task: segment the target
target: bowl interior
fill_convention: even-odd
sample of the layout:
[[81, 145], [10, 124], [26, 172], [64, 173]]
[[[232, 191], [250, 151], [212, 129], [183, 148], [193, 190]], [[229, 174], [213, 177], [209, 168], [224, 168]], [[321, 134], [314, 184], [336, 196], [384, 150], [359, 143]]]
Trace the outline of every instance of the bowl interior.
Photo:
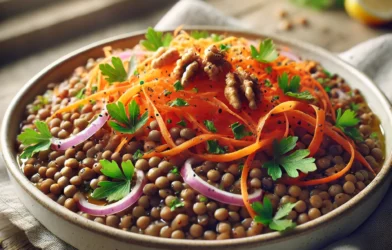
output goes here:
[[[52, 82], [60, 82], [71, 74], [76, 67], [86, 64], [87, 60], [92, 57], [97, 58], [103, 56], [102, 48], [109, 45], [115, 48], [127, 48], [132, 47], [145, 37], [143, 33], [124, 35], [99, 42], [76, 51], [60, 59], [47, 67], [25, 85], [13, 100], [6, 113], [2, 127], [1, 140], [1, 146], [9, 171], [30, 194], [53, 211], [63, 215], [66, 219], [77, 215], [58, 205], [36, 189], [32, 190], [28, 180], [18, 168], [16, 156], [16, 137], [19, 132], [19, 124], [24, 115], [25, 106], [33, 100], [35, 96], [44, 92], [46, 86]], [[299, 55], [303, 58], [318, 61], [330, 72], [339, 74], [353, 87], [361, 91], [373, 112], [378, 116], [385, 134], [386, 156], [386, 163], [390, 162], [392, 149], [392, 117], [389, 103], [381, 92], [366, 76], [328, 52], [315, 46], [301, 42], [277, 37], [272, 37], [279, 46], [289, 47], [294, 53]], [[359, 202], [359, 197], [354, 197], [349, 202], [329, 213], [311, 222], [297, 227], [293, 233], [308, 230], [321, 224], [342, 213], [350, 207]], [[180, 247], [182, 241], [152, 238], [144, 235], [141, 237], [135, 234], [124, 232], [112, 234], [124, 239], [135, 239], [141, 241], [153, 240], [168, 245], [177, 242]], [[234, 241], [241, 243], [271, 239], [282, 237], [277, 232], [245, 239], [209, 242], [209, 246], [218, 245], [224, 245]], [[221, 29], [210, 29], [203, 26], [196, 29], [210, 30], [211, 33], [227, 33], [252, 39], [263, 38], [261, 34]], [[94, 223], [92, 228], [109, 234], [115, 230]], [[383, 169], [376, 179], [381, 180], [390, 169], [389, 164], [384, 164]], [[363, 191], [364, 195], [378, 184], [370, 185]], [[79, 219], [76, 223], [87, 223], [87, 219]], [[186, 242], [190, 244], [203, 244], [198, 241]]]

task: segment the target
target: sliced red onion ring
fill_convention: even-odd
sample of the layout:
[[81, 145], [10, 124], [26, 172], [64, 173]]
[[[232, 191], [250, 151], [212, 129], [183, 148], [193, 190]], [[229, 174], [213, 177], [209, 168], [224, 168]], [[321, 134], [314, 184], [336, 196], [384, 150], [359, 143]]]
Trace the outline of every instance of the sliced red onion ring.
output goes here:
[[[199, 177], [193, 170], [189, 160], [185, 162], [185, 163], [180, 172], [184, 182], [203, 195], [214, 200], [227, 204], [231, 205], [240, 206], [244, 206], [243, 199], [241, 195], [228, 192], [219, 189], [209, 184]], [[249, 197], [249, 202], [261, 201], [262, 195], [262, 190], [257, 188]]]
[[139, 58], [143, 56], [152, 54], [152, 53], [148, 51], [136, 50], [126, 50], [128, 51], [124, 51], [116, 55], [121, 59], [124, 60], [128, 60], [132, 57], [130, 56], [137, 56], [135, 57]]
[[146, 183], [146, 179], [143, 171], [137, 169], [136, 173], [137, 177], [136, 183], [131, 192], [125, 197], [119, 201], [116, 202], [109, 205], [103, 206], [92, 204], [87, 201], [83, 195], [80, 195], [77, 203], [79, 210], [88, 214], [96, 216], [103, 216], [118, 213], [128, 208], [138, 201], [139, 197], [143, 194], [143, 188]]
[[291, 52], [289, 51], [281, 51], [279, 52], [281, 56], [282, 55], [296, 62], [297, 62], [301, 61], [299, 57]]
[[87, 127], [83, 130], [77, 134], [69, 138], [63, 139], [53, 138], [51, 148], [54, 150], [62, 151], [75, 146], [85, 141], [95, 134], [98, 130], [104, 126], [109, 118], [109, 113], [105, 110], [103, 110], [93, 122]]

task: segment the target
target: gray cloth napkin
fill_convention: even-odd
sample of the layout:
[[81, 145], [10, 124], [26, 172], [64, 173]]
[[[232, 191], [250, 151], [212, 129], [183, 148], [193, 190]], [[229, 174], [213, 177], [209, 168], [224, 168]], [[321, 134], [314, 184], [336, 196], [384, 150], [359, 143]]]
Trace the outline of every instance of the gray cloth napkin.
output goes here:
[[[392, 80], [392, 35], [387, 35], [369, 41], [359, 45], [340, 55], [346, 61], [368, 74], [383, 90], [390, 100], [392, 100], [392, 86], [387, 82]], [[389, 229], [392, 225], [390, 214], [392, 210], [392, 192], [389, 192], [382, 203], [375, 212], [362, 226], [349, 236], [328, 246], [326, 249], [331, 250], [336, 250], [347, 249], [351, 250], [368, 249], [392, 249], [392, 242]], [[73, 249], [73, 248], [53, 235], [34, 218], [20, 202], [13, 192], [9, 181], [0, 180], [2, 188], [0, 191], [0, 214], [8, 218], [12, 223], [25, 232], [32, 244], [37, 247], [44, 249]], [[209, 25], [247, 28], [235, 18], [228, 17], [218, 10], [203, 2], [196, 0], [184, 0], [179, 2], [160, 20], [156, 26], [157, 29], [166, 29], [175, 28], [182, 24], [187, 25]]]

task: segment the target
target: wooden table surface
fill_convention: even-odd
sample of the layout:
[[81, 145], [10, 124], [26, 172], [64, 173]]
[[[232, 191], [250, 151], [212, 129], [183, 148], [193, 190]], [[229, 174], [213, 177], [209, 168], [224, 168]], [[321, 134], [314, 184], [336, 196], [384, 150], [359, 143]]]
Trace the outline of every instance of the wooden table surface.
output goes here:
[[[263, 32], [287, 36], [302, 40], [318, 45], [334, 52], [340, 52], [346, 50], [359, 43], [374, 37], [391, 32], [391, 27], [377, 28], [371, 28], [358, 23], [349, 18], [345, 12], [340, 10], [334, 10], [319, 12], [293, 5], [286, 0], [205, 0], [224, 13], [235, 17], [253, 29]], [[156, 23], [165, 12], [171, 8], [169, 4], [158, 9], [152, 8], [142, 15], [131, 16], [110, 26], [91, 32], [86, 31], [84, 35], [75, 37], [65, 42], [30, 55], [4, 65], [0, 69], [0, 82], [2, 89], [0, 96], [0, 121], [2, 121], [5, 110], [13, 96], [31, 77], [53, 61], [62, 56], [92, 42], [123, 33], [143, 29]], [[5, 249], [33, 249], [26, 236], [6, 219], [0, 216], [0, 238], [1, 246]], [[290, 31], [281, 30], [282, 20], [278, 14], [282, 9], [288, 12], [285, 20], [294, 25]], [[0, 158], [0, 180], [7, 178], [2, 160]], [[306, 18], [310, 24], [305, 27], [298, 23], [300, 18]], [[48, 33], [42, 40], [48, 39], [55, 34]]]

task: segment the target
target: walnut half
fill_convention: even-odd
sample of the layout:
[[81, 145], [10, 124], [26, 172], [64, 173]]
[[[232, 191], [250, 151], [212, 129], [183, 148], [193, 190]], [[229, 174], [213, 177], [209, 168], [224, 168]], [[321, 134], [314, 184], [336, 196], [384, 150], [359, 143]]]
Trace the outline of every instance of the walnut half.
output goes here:
[[223, 72], [230, 69], [231, 67], [230, 63], [227, 62], [224, 57], [225, 57], [225, 53], [224, 52], [219, 50], [215, 45], [211, 45], [205, 49], [204, 54], [203, 67], [204, 65], [204, 71], [208, 76], [210, 80], [217, 80], [219, 75]]
[[228, 73], [226, 76], [226, 86], [224, 92], [226, 98], [232, 107], [238, 110], [241, 108], [241, 95], [242, 93], [249, 102], [249, 107], [253, 110], [257, 108], [257, 99], [261, 99], [260, 98], [257, 91], [257, 78], [254, 76], [246, 72], [242, 68], [238, 68], [234, 73]]
[[201, 63], [199, 62], [201, 61], [200, 57], [195, 51], [192, 47], [184, 52], [180, 59], [177, 60], [176, 65], [176, 66], [173, 71], [175, 76], [179, 79], [181, 79], [181, 85], [185, 87], [189, 82], [192, 77], [196, 74], [199, 69]]
[[166, 48], [161, 47], [156, 53], [155, 57], [152, 61], [151, 64], [152, 68], [159, 68], [172, 63], [179, 59], [179, 54], [176, 48], [171, 48], [167, 50], [166, 49]]

